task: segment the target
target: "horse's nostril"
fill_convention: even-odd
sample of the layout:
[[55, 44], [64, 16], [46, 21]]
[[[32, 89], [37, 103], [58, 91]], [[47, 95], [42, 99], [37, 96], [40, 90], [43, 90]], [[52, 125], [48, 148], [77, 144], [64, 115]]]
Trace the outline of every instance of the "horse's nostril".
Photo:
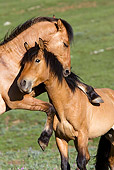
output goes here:
[[69, 74], [69, 70], [66, 69], [66, 74]]
[[26, 81], [24, 78], [22, 81], [21, 79], [18, 83], [19, 88], [21, 92], [30, 93], [32, 90], [32, 82], [26, 79]]
[[64, 77], [68, 77], [70, 75], [70, 71], [68, 69], [64, 69], [66, 70], [63, 70], [63, 75]]
[[26, 80], [21, 80], [20, 85], [23, 87], [27, 86], [26, 85]]

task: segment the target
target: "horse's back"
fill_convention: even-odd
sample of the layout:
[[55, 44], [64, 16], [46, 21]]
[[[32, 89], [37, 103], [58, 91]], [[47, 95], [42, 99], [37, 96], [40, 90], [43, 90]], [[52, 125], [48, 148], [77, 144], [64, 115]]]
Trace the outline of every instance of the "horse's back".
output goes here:
[[[108, 106], [108, 104], [111, 105], [109, 104], [113, 105], [112, 104], [114, 105], [114, 90], [107, 88], [102, 88], [100, 89], [96, 89], [96, 92], [101, 96], [104, 101], [105, 106]], [[102, 104], [101, 105], [102, 107]]]
[[100, 89], [95, 89], [98, 93], [102, 93], [103, 95], [103, 93], [109, 95], [109, 97], [111, 93], [114, 99], [114, 90], [113, 90], [109, 88], [98, 88]]

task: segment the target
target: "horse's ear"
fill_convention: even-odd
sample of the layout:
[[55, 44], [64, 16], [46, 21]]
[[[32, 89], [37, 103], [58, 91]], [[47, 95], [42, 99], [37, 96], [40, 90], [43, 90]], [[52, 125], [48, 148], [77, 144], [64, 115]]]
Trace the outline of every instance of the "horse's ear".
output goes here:
[[65, 28], [60, 18], [57, 22], [58, 30], [59, 31], [63, 31]]
[[55, 15], [53, 15], [53, 18], [55, 18]]
[[30, 47], [26, 41], [24, 44], [24, 46], [27, 52], [30, 48]]
[[44, 43], [42, 39], [40, 37], [39, 40], [39, 45], [40, 49], [44, 50]]

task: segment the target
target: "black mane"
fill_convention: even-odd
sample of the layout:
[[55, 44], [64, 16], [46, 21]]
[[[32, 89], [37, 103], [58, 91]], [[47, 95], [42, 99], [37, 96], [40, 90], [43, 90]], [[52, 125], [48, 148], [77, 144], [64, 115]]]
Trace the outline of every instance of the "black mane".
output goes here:
[[75, 74], [72, 72], [71, 73], [68, 77], [65, 77], [65, 79], [69, 87], [74, 94], [76, 88], [78, 87], [77, 82], [80, 82], [80, 77]]
[[[59, 82], [62, 83], [62, 81], [64, 78], [72, 92], [74, 92], [77, 86], [77, 82], [80, 82], [80, 78], [72, 72], [71, 73], [68, 77], [64, 77], [63, 74], [63, 67], [59, 60], [57, 58], [53, 53], [49, 52], [45, 49], [44, 50], [44, 56], [47, 66], [48, 67], [50, 68], [50, 72], [52, 72], [53, 73], [55, 77], [57, 77]], [[39, 49], [39, 45], [36, 46], [31, 48], [25, 53], [25, 54], [21, 61], [20, 65], [23, 66], [25, 66], [23, 65], [27, 62], [32, 62], [32, 61], [34, 58], [38, 53], [40, 48]]]
[[[23, 24], [21, 24], [18, 26], [13, 30], [12, 30], [10, 34], [9, 33], [9, 32], [6, 34], [3, 40], [3, 41], [0, 42], [0, 45], [3, 45], [12, 40], [21, 33], [30, 27], [38, 22], [48, 21], [51, 22], [58, 21], [58, 20], [57, 18], [45, 17], [36, 17], [38, 18], [33, 18], [27, 21]], [[73, 39], [73, 32], [72, 28], [69, 23], [62, 19], [61, 20], [65, 27], [67, 31], [70, 43]], [[56, 27], [56, 24], [55, 25]]]

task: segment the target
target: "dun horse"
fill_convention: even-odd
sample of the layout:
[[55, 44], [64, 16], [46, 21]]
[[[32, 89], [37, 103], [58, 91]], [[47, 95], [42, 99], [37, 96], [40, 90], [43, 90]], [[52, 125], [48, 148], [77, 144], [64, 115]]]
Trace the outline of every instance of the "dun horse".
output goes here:
[[[28, 41], [31, 46], [32, 46], [39, 36], [44, 40], [48, 50], [58, 56], [58, 61], [59, 59], [62, 63], [64, 68], [63, 74], [66, 76], [70, 71], [70, 44], [73, 38], [73, 32], [71, 26], [66, 21], [54, 18], [44, 17], [40, 17], [29, 20], [22, 25], [20, 25], [12, 31], [10, 35], [9, 36], [5, 36], [4, 40], [0, 43], [0, 98], [0, 114], [1, 114], [10, 109], [23, 109], [43, 111], [47, 113], [47, 121], [46, 126], [41, 136], [42, 143], [44, 143], [43, 147], [46, 148], [45, 147], [48, 143], [48, 142], [53, 130], [52, 126], [53, 120], [53, 114], [54, 110], [53, 106], [49, 103], [33, 98], [32, 96], [37, 96], [41, 93], [45, 91], [45, 89], [43, 85], [40, 86], [35, 88], [31, 93], [32, 94], [24, 94], [19, 91], [17, 84], [17, 79], [20, 73], [20, 62], [26, 50], [25, 51], [24, 45], [23, 45], [25, 41]], [[68, 48], [66, 48], [66, 42], [68, 42]]]
[[36, 43], [34, 47], [27, 51], [24, 57], [21, 62], [21, 65], [24, 66], [23, 70], [18, 80], [18, 85], [21, 90], [27, 93], [31, 92], [33, 88], [37, 86], [43, 82], [54, 107], [57, 111], [54, 117], [54, 121], [53, 126], [55, 132], [56, 142], [61, 155], [61, 166], [62, 170], [69, 170], [70, 166], [68, 160], [68, 144], [69, 140], [73, 140], [76, 148], [78, 152], [77, 161], [78, 168], [81, 170], [86, 170], [86, 165], [90, 158], [88, 150], [88, 139], [97, 137], [102, 135], [109, 131], [114, 124], [114, 91], [110, 89], [95, 89], [102, 97], [105, 102], [97, 105], [92, 105], [88, 100], [86, 95], [76, 86], [79, 81], [78, 77], [72, 72], [68, 77], [63, 77], [63, 67], [62, 65], [55, 55], [51, 53], [46, 50], [46, 46], [41, 38], [39, 41], [39, 45]]
[[[30, 46], [33, 46], [34, 42], [38, 40], [40, 36], [45, 42], [47, 49], [58, 57], [58, 59], [63, 65], [63, 72], [64, 76], [68, 76], [70, 72], [70, 44], [73, 38], [73, 32], [71, 27], [66, 21], [54, 18], [44, 17], [40, 17], [29, 20], [22, 25], [20, 25], [15, 29], [12, 31], [10, 35], [5, 37], [3, 41], [0, 44], [0, 100], [0, 114], [4, 113], [6, 111], [9, 109], [24, 109], [44, 111], [47, 113], [47, 121], [46, 126], [41, 136], [42, 143], [44, 143], [44, 149], [48, 142], [53, 130], [52, 127], [53, 120], [53, 116], [52, 112], [54, 112], [53, 106], [50, 104], [39, 100], [32, 97], [32, 96], [36, 96], [45, 91], [45, 89], [43, 85], [40, 86], [33, 89], [30, 95], [28, 94], [24, 94], [20, 92], [17, 86], [17, 79], [20, 73], [20, 61], [24, 55], [25, 51], [24, 45], [23, 45], [25, 41], [29, 42]], [[89, 88], [88, 95], [91, 102], [100, 102], [100, 98], [97, 94], [91, 101], [91, 94], [93, 91], [93, 88]], [[88, 88], [85, 84], [81, 84], [79, 82], [80, 88], [86, 92], [86, 88]], [[26, 44], [26, 48], [28, 48], [27, 46]]]

